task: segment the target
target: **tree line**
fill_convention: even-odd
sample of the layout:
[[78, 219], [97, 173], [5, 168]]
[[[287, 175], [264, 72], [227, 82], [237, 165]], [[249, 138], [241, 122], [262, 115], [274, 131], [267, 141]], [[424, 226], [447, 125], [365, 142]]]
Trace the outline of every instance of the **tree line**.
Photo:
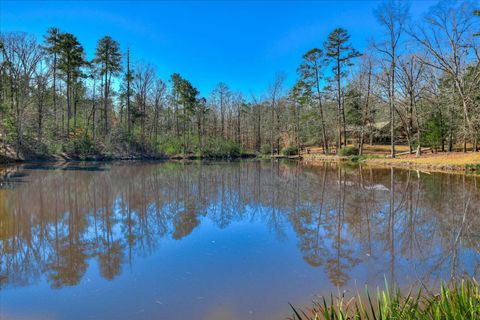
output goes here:
[[161, 79], [153, 65], [134, 58], [132, 52], [108, 35], [98, 41], [94, 56], [89, 58], [75, 35], [56, 28], [50, 28], [42, 40], [21, 32], [1, 32], [0, 37], [0, 128], [4, 156], [14, 153], [17, 158], [38, 157], [64, 153], [78, 156], [99, 155], [123, 156], [142, 155], [190, 155], [232, 157], [245, 152], [272, 154], [282, 152], [292, 153], [309, 146], [320, 146], [324, 154], [332, 153], [353, 144], [361, 156], [364, 144], [391, 144], [391, 156], [395, 156], [395, 144], [405, 144], [419, 155], [424, 145], [436, 150], [451, 151], [458, 147], [477, 151], [480, 132], [480, 75], [478, 11], [472, 1], [441, 1], [416, 21], [412, 21], [407, 2], [388, 0], [379, 4], [374, 14], [383, 31], [382, 36], [370, 42], [362, 52], [353, 47], [348, 30], [336, 27], [324, 41], [304, 54], [297, 70], [298, 79], [290, 89], [285, 86], [285, 74], [278, 73], [263, 95], [246, 95], [221, 82], [205, 96], [189, 81], [176, 72], [167, 79]]

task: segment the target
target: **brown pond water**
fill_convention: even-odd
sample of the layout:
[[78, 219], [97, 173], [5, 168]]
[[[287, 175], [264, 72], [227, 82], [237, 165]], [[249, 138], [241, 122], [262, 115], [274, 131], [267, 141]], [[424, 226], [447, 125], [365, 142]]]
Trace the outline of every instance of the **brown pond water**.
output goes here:
[[0, 319], [284, 319], [291, 314], [288, 304], [309, 305], [314, 296], [339, 292], [354, 293], [365, 285], [382, 286], [385, 279], [402, 287], [423, 282], [432, 285], [457, 275], [478, 276], [480, 264], [480, 178], [462, 175], [417, 172], [408, 170], [343, 167], [331, 164], [309, 169], [296, 162], [247, 162], [228, 163], [97, 163], [59, 165], [43, 164], [3, 168], [0, 193]]

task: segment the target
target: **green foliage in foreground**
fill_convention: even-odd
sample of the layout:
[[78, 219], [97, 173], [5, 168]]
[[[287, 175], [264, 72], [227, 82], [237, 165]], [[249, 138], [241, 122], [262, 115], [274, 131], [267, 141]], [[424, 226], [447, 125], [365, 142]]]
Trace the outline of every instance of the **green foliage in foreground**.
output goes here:
[[231, 140], [220, 138], [203, 138], [201, 141], [199, 135], [191, 135], [184, 149], [185, 140], [181, 137], [168, 137], [160, 142], [157, 148], [157, 151], [168, 156], [181, 155], [186, 151], [186, 155], [195, 156], [205, 158], [216, 158], [231, 159], [241, 157], [245, 152], [241, 145]]
[[270, 145], [269, 144], [265, 144], [261, 146], [261, 154], [266, 155], [270, 155], [272, 150]]
[[238, 144], [232, 141], [221, 139], [209, 139], [202, 149], [200, 149], [200, 155], [204, 157], [211, 158], [237, 158], [241, 156], [244, 152], [243, 148]]
[[478, 173], [480, 173], [480, 164], [468, 164], [470, 165], [466, 165], [465, 167], [467, 171], [472, 171]]
[[360, 155], [362, 156], [357, 155], [349, 156], [347, 160], [348, 160], [349, 163], [359, 163], [365, 161], [369, 159], [378, 159], [382, 158], [380, 155], [370, 154], [366, 155]]
[[367, 288], [364, 293], [350, 299], [330, 297], [328, 301], [324, 298], [314, 303], [312, 308], [303, 310], [298, 309], [292, 306], [294, 320], [344, 320], [348, 319], [369, 320], [382, 320], [399, 319], [403, 320], [424, 319], [438, 320], [443, 319], [480, 319], [480, 299], [479, 284], [474, 280], [463, 280], [459, 282], [455, 282], [449, 285], [442, 284], [438, 294], [427, 294], [420, 289], [415, 292], [411, 291], [406, 295], [402, 295], [399, 290], [390, 291], [387, 284], [384, 291], [377, 289], [376, 296], [372, 296]]
[[338, 153], [339, 156], [353, 156], [358, 155], [359, 151], [358, 148], [354, 147], [343, 147], [345, 148], [341, 148]]
[[62, 145], [63, 151], [69, 154], [83, 156], [92, 154], [96, 153], [95, 146], [91, 137], [87, 135], [81, 135], [73, 137], [68, 141]]
[[284, 156], [288, 156], [297, 155], [299, 154], [299, 150], [297, 146], [291, 146], [293, 145], [282, 148], [281, 152]]

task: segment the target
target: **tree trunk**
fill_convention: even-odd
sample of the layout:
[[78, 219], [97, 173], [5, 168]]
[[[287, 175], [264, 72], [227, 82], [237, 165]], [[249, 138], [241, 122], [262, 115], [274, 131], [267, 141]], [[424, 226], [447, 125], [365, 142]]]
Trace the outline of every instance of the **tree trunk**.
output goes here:
[[131, 133], [132, 129], [131, 117], [130, 102], [130, 81], [131, 83], [130, 75], [130, 51], [128, 48], [127, 53], [127, 91], [126, 95], [127, 123], [127, 130], [129, 138], [130, 138]]
[[394, 121], [395, 119], [394, 115], [395, 107], [395, 55], [395, 45], [392, 37], [391, 50], [391, 56], [392, 56], [390, 72], [391, 73], [390, 92], [390, 108], [389, 112], [390, 124], [391, 148], [391, 158], [395, 158], [396, 154], [395, 153], [395, 125]]
[[57, 60], [57, 56], [56, 52], [54, 52], [53, 67], [53, 106], [54, 120], [55, 136], [58, 132], [57, 112], [56, 99], [56, 70]]
[[76, 136], [77, 118], [77, 95], [76, 84], [74, 87], [73, 94], [74, 112], [74, 124], [73, 131], [74, 137]]
[[394, 84], [395, 78], [393, 73], [394, 68], [394, 64], [392, 61], [392, 73], [391, 88], [390, 105], [389, 112], [390, 124], [390, 128], [391, 148], [391, 158], [395, 158], [396, 154], [395, 153], [395, 140], [394, 142], [395, 137], [395, 133], [394, 114]]
[[[104, 83], [104, 131], [105, 137], [108, 133], [108, 110], [107, 112], [108, 106], [108, 89], [109, 85], [108, 80], [108, 66], [107, 62], [105, 62], [105, 66]], [[106, 61], [108, 58], [107, 56]]]
[[466, 114], [464, 111], [464, 115], [463, 120], [464, 120], [463, 127], [463, 152], [466, 153], [467, 151], [467, 133]]
[[93, 141], [94, 147], [96, 146], [96, 95], [95, 89], [96, 91], [95, 80], [95, 79], [94, 78], [93, 89], [93, 98], [92, 115], [93, 119], [92, 120]]
[[[340, 77], [341, 77], [340, 53], [340, 49], [337, 45], [337, 53], [336, 57], [337, 67], [336, 73], [337, 87], [337, 92], [338, 114], [338, 134], [337, 151], [337, 155], [339, 150], [342, 146], [342, 130], [343, 126], [342, 121], [344, 118], [344, 114], [342, 110], [341, 89], [341, 81]], [[345, 147], [346, 145], [346, 138], [345, 140]], [[345, 135], [345, 131], [343, 134]]]
[[328, 144], [326, 132], [325, 122], [323, 110], [323, 107], [321, 99], [321, 94], [319, 80], [320, 82], [320, 80], [317, 68], [316, 70], [315, 68], [316, 80], [315, 82], [317, 94], [318, 104], [320, 115], [322, 128], [323, 148], [323, 153], [325, 154], [329, 154]]
[[68, 72], [67, 75], [67, 129], [66, 136], [68, 141], [70, 137], [70, 128], [71, 108], [71, 82], [70, 78], [71, 78], [70, 72]]
[[38, 140], [38, 144], [41, 145], [43, 136], [43, 101], [39, 100], [41, 101], [38, 101]]
[[[226, 139], [225, 138], [224, 123], [224, 105], [223, 96], [223, 92], [221, 92], [220, 95], [220, 103], [221, 121], [221, 132], [222, 138]], [[273, 117], [272, 120], [273, 122]]]
[[273, 99], [271, 110], [272, 108], [271, 117], [271, 126], [270, 137], [271, 153], [271, 157], [273, 157], [274, 151], [274, 120], [275, 106], [275, 102]]
[[366, 124], [369, 112], [370, 112], [370, 107], [369, 103], [370, 97], [371, 82], [372, 68], [370, 60], [369, 63], [369, 70], [368, 74], [367, 91], [367, 95], [365, 105], [365, 109], [364, 111], [362, 124], [360, 136], [359, 149], [359, 155], [360, 157], [363, 153], [364, 135], [364, 133]]

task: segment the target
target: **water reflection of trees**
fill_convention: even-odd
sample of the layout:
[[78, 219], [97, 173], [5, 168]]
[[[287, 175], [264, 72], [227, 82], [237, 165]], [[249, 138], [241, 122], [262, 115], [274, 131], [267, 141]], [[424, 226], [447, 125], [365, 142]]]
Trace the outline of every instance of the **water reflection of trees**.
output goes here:
[[163, 238], [181, 239], [187, 236], [207, 218], [220, 228], [226, 228], [235, 221], [252, 220], [264, 223], [280, 238], [285, 238], [293, 230], [305, 261], [313, 267], [323, 268], [333, 284], [343, 286], [349, 281], [351, 272], [358, 265], [368, 262], [379, 276], [387, 275], [393, 282], [399, 268], [408, 263], [420, 279], [426, 281], [442, 272], [453, 276], [463, 272], [476, 275], [480, 239], [480, 195], [477, 178], [462, 175], [442, 174], [427, 174], [404, 170], [348, 168], [327, 164], [318, 168], [304, 168], [298, 163], [249, 162], [245, 163], [203, 165], [174, 163], [137, 165], [109, 165], [103, 170], [9, 170], [8, 174], [16, 181], [3, 174], [5, 188], [0, 190], [0, 251], [1, 280], [8, 285], [25, 285], [45, 274], [52, 287], [76, 285], [85, 273], [91, 260], [96, 258], [102, 277], [112, 280], [120, 274], [124, 265], [133, 263], [135, 256], [149, 255]]

